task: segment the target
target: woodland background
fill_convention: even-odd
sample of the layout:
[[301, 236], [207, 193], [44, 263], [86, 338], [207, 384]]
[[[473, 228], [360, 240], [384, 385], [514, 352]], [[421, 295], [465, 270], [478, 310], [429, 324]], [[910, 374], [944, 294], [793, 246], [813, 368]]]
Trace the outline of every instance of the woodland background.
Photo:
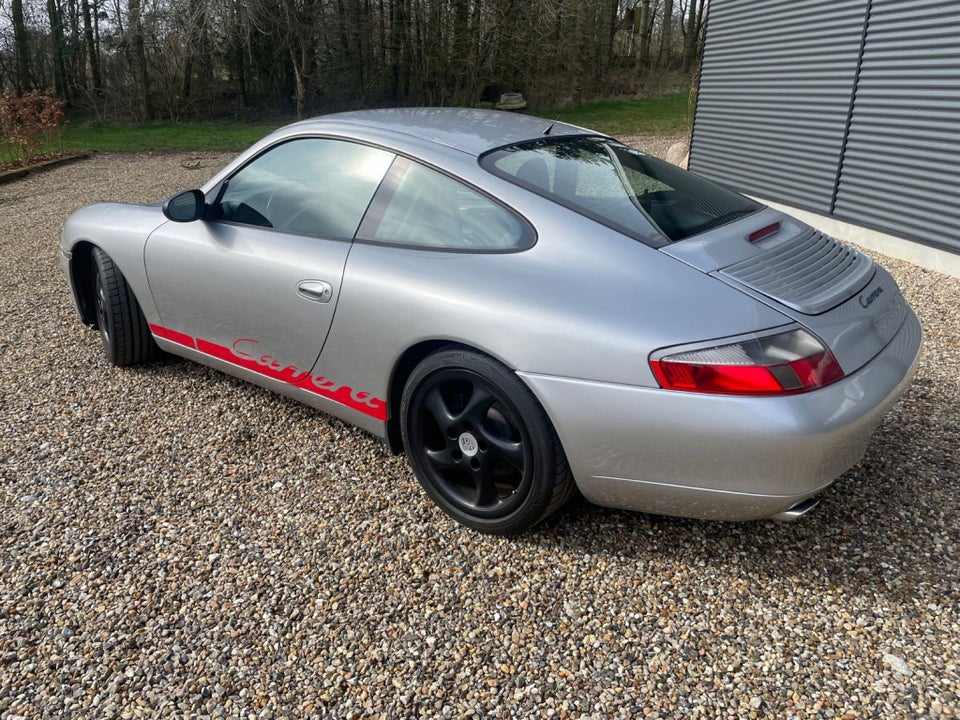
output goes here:
[[469, 105], [496, 100], [501, 92], [522, 92], [532, 104], [567, 105], [598, 97], [657, 92], [682, 86], [697, 62], [707, 0], [211, 0], [0, 0], [0, 88], [20, 94], [43, 88], [62, 100], [69, 111], [105, 121], [175, 121], [232, 117], [251, 118], [293, 113], [301, 115], [355, 107], [386, 105]]

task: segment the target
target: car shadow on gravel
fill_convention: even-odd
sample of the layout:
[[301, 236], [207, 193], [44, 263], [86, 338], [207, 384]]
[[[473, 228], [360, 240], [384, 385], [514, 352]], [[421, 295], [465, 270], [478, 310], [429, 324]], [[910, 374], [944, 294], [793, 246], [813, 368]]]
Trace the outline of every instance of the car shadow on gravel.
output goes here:
[[957, 421], [935, 417], [924, 409], [957, 407], [956, 388], [941, 388], [920, 379], [878, 429], [863, 461], [845, 474], [823, 494], [820, 507], [795, 523], [760, 521], [738, 523], [701, 521], [606, 509], [579, 500], [520, 541], [558, 551], [597, 556], [641, 558], [654, 553], [660, 560], [732, 572], [758, 583], [766, 579], [798, 580], [811, 591], [840, 589], [849, 594], [878, 594], [890, 597], [908, 596], [917, 585], [939, 587], [944, 597], [960, 598], [957, 568], [949, 559], [960, 547], [958, 488], [959, 474], [956, 453]]
[[[579, 499], [529, 533], [491, 541], [527, 546], [537, 554], [558, 557], [568, 554], [575, 559], [606, 558], [613, 566], [650, 568], [655, 572], [682, 564], [718, 581], [740, 579], [759, 589], [773, 580], [810, 592], [840, 591], [845, 595], [907, 597], [918, 584], [933, 588], [942, 596], [960, 598], [955, 566], [938, 561], [947, 546], [959, 543], [956, 451], [957, 423], [950, 410], [958, 405], [958, 388], [939, 384], [921, 376], [879, 426], [863, 461], [826, 490], [819, 508], [792, 525], [768, 520], [740, 523], [702, 521], [601, 508]], [[204, 389], [199, 396], [236, 392], [293, 422], [313, 421], [342, 440], [321, 447], [323, 455], [354, 466], [344, 435], [371, 440], [371, 436], [302, 405], [213, 370], [168, 356], [155, 362], [122, 372], [138, 375], [145, 386], [170, 387], [175, 399], [188, 387]], [[401, 462], [403, 481], [413, 489], [417, 509], [398, 508], [388, 511], [397, 522], [415, 522], [410, 515], [435, 514], [441, 534], [481, 536], [453, 525], [418, 491], [409, 466]], [[391, 454], [384, 445], [373, 460], [381, 469], [370, 478], [390, 475]], [[222, 435], [242, 455], [249, 453], [248, 441], [232, 431]], [[428, 535], [432, 528], [424, 526], [412, 533]], [[367, 476], [360, 469], [350, 473]]]
[[[956, 419], [951, 420], [949, 409], [957, 405], [957, 388], [945, 387], [919, 377], [878, 429], [864, 459], [824, 493], [819, 508], [795, 523], [760, 521], [738, 523], [701, 521], [608, 509], [578, 499], [531, 532], [496, 541], [528, 546], [548, 554], [617, 558], [661, 568], [682, 563], [728, 577], [739, 577], [761, 586], [770, 579], [797, 582], [811, 591], [841, 590], [846, 594], [902, 596], [918, 585], [939, 586], [944, 597], [958, 596], [955, 568], [936, 561], [946, 545], [960, 543], [956, 517], [960, 517], [956, 487], [959, 479], [955, 455]], [[370, 437], [335, 419], [211, 369], [169, 357], [134, 370], [148, 377], [147, 383], [225, 383], [238, 393], [255, 393], [260, 400], [298, 418], [317, 417], [323, 426], [341, 433]], [[335, 443], [323, 449], [333, 457], [346, 453], [346, 448]], [[389, 466], [391, 454], [384, 445], [378, 464]], [[429, 504], [427, 497], [418, 491], [416, 503]], [[410, 468], [404, 464], [410, 485], [415, 486]], [[454, 522], [441, 517], [441, 528]]]

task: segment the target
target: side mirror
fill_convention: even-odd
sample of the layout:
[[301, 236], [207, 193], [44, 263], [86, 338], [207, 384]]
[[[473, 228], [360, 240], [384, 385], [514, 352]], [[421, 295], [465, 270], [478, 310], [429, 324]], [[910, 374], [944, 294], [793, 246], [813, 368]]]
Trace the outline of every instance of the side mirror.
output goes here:
[[206, 209], [204, 193], [197, 189], [182, 192], [164, 201], [162, 208], [163, 214], [170, 220], [177, 222], [191, 222], [202, 218]]

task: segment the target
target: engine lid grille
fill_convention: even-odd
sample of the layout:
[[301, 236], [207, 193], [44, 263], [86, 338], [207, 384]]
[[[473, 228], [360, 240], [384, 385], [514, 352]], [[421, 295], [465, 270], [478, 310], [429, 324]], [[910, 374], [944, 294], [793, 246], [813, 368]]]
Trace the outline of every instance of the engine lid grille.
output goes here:
[[807, 316], [820, 314], [844, 302], [865, 286], [873, 275], [875, 263], [864, 254], [814, 229], [808, 229], [792, 240], [746, 260], [733, 264], [719, 271], [721, 275], [753, 289]]

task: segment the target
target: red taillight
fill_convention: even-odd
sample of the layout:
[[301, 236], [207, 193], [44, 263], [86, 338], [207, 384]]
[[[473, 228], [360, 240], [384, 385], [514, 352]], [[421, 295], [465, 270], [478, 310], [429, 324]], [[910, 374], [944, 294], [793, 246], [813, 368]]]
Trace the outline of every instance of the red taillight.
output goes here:
[[840, 380], [844, 375], [835, 357], [814, 337], [805, 331], [798, 329], [771, 336], [750, 339], [725, 345], [667, 355], [651, 360], [651, 368], [663, 389], [692, 392], [741, 395], [782, 395], [812, 390]]

